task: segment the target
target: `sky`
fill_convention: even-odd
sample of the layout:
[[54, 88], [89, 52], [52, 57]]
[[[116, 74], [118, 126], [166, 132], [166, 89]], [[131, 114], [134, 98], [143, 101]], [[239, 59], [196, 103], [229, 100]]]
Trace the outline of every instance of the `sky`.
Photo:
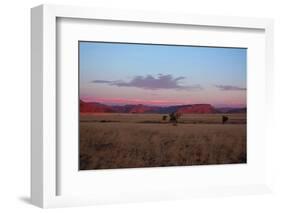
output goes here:
[[216, 107], [246, 107], [246, 81], [247, 59], [247, 49], [243, 48], [224, 48], [192, 46], [166, 45], [138, 44], [121, 43], [89, 42], [79, 41], [79, 65], [80, 87], [80, 99], [87, 102], [97, 102], [112, 105], [139, 104], [162, 106], [189, 104], [211, 104]]

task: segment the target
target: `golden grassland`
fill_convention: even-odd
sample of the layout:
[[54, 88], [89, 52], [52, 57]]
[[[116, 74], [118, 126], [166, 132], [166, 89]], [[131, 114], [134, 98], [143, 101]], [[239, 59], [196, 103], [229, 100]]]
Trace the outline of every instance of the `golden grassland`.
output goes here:
[[228, 114], [229, 120], [225, 125], [221, 123], [222, 114], [186, 114], [181, 117], [176, 127], [167, 121], [162, 121], [162, 114], [128, 114], [102, 113], [100, 114], [80, 114], [80, 138], [79, 151], [80, 159], [79, 166], [81, 170], [98, 169], [130, 168], [147, 167], [174, 166], [197, 165], [246, 163], [246, 114]]

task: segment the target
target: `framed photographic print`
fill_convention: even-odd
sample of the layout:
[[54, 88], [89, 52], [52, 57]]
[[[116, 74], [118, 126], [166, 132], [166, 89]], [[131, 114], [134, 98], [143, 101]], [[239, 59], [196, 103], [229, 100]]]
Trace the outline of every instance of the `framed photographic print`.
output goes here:
[[269, 19], [205, 16], [198, 16], [182, 14], [166, 14], [147, 12], [44, 5], [32, 9], [32, 148], [32, 172], [31, 197], [34, 204], [41, 207], [84, 205], [104, 203], [131, 202], [185, 198], [189, 197], [259, 193], [270, 192], [270, 167], [268, 157], [270, 137], [272, 97], [273, 59], [273, 22]]

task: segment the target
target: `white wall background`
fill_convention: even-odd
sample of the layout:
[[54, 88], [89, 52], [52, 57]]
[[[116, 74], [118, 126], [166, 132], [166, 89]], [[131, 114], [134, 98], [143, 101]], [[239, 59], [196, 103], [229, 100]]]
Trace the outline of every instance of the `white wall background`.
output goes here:
[[273, 155], [272, 167], [274, 171], [274, 193], [270, 195], [232, 197], [204, 199], [195, 199], [182, 201], [113, 205], [75, 208], [69, 209], [54, 209], [46, 211], [59, 212], [67, 211], [72, 212], [80, 211], [87, 212], [167, 212], [231, 212], [281, 212], [281, 167], [278, 162], [281, 162], [281, 140], [279, 134], [281, 115], [280, 111], [281, 107], [281, 75], [279, 71], [281, 67], [280, 57], [281, 53], [281, 3], [277, 0], [192, 0], [166, 0], [82, 0], [78, 1], [70, 0], [43, 1], [35, 0], [12, 0], [6, 1], [2, 0], [0, 10], [0, 25], [1, 29], [0, 36], [0, 62], [1, 66], [0, 89], [1, 96], [0, 109], [0, 132], [1, 138], [0, 145], [0, 212], [36, 212], [41, 210], [29, 204], [30, 154], [30, 114], [29, 110], [30, 104], [30, 8], [43, 3], [68, 4], [72, 5], [105, 7], [129, 9], [152, 10], [166, 12], [182, 12], [194, 14], [207, 14], [275, 18], [275, 116], [275, 122], [276, 126], [272, 143]]

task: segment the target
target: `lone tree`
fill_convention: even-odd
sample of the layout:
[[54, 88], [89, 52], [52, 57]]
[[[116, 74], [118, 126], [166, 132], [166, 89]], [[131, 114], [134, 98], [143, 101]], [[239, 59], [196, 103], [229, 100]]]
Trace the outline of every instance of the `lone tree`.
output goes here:
[[228, 117], [223, 115], [222, 118], [222, 124], [224, 124], [228, 121]]
[[179, 112], [173, 112], [169, 114], [171, 124], [172, 123], [175, 127], [177, 125], [178, 121], [178, 120], [181, 115]]

